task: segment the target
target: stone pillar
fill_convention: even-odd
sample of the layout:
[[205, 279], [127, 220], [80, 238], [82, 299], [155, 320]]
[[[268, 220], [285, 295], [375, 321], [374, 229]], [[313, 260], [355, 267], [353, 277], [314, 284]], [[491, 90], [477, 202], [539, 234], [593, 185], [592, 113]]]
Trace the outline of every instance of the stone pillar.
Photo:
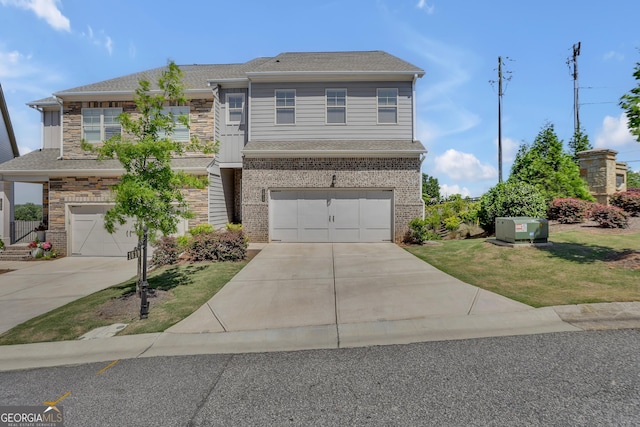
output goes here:
[[[578, 153], [581, 177], [587, 181], [589, 190], [599, 203], [609, 205], [609, 198], [616, 192], [626, 190], [626, 165], [622, 163], [617, 163], [616, 160], [617, 151], [609, 149], [593, 149]], [[623, 170], [624, 174], [620, 171]]]

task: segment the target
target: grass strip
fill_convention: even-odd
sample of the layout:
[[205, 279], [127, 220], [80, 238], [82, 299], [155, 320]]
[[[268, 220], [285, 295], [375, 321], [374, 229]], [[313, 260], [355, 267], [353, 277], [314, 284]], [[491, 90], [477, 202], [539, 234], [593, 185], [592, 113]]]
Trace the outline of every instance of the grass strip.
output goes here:
[[[203, 263], [164, 267], [151, 272], [148, 278], [149, 288], [164, 296], [160, 298], [150, 298], [150, 311], [148, 319], [139, 320], [140, 299], [134, 295], [136, 287], [134, 278], [77, 300], [23, 323], [0, 335], [0, 345], [5, 345], [68, 340], [76, 339], [92, 329], [116, 323], [126, 323], [130, 324], [118, 335], [161, 332], [188, 316], [212, 297], [236, 274], [246, 265], [247, 261], [237, 262]], [[105, 315], [106, 308], [116, 309], [118, 305], [125, 305], [130, 310], [116, 310], [114, 315]]]

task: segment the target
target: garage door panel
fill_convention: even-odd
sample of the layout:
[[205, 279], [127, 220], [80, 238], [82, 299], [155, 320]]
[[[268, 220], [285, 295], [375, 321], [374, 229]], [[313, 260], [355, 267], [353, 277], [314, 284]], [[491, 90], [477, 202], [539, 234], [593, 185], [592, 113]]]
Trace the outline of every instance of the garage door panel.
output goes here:
[[392, 231], [392, 191], [348, 190], [322, 191], [304, 190], [296, 191], [274, 191], [271, 196], [270, 213], [271, 239], [275, 241], [292, 242], [362, 242], [391, 241]]

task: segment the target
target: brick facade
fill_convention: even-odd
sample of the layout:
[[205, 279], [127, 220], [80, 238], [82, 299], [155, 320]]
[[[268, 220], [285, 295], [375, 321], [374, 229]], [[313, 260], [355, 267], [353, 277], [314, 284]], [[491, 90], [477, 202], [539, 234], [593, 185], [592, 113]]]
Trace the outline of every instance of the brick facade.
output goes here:
[[[114, 202], [110, 188], [120, 180], [116, 177], [92, 177], [50, 177], [48, 195], [49, 207], [48, 211], [49, 219], [47, 239], [51, 240], [60, 255], [66, 255], [70, 244], [68, 240], [68, 231], [65, 224], [67, 217], [67, 205], [72, 204], [76, 205], [85, 204], [106, 204]], [[190, 226], [208, 222], [208, 194], [205, 186], [204, 190], [192, 188], [183, 190], [190, 208], [195, 215], [189, 222]]]
[[[82, 108], [122, 108], [124, 112], [128, 112], [135, 118], [140, 115], [136, 110], [135, 102], [129, 101], [106, 101], [104, 102], [69, 102], [64, 104], [63, 127], [63, 155], [65, 159], [81, 159], [96, 158], [96, 156], [84, 151], [81, 147], [82, 133]], [[205, 142], [214, 140], [213, 129], [213, 99], [192, 99], [190, 102], [190, 135], [196, 137], [201, 141]], [[188, 153], [184, 156], [194, 155], [201, 156], [201, 153]]]
[[[334, 189], [394, 189], [394, 234], [396, 242], [402, 240], [407, 230], [407, 223], [414, 218], [423, 216], [424, 206], [420, 195], [421, 175], [420, 169], [421, 161], [416, 157], [408, 158], [295, 158], [291, 159], [245, 158], [243, 163], [242, 182], [242, 207], [243, 229], [253, 242], [266, 242], [269, 238], [269, 202], [268, 191], [272, 189], [330, 189], [333, 175], [337, 175]], [[263, 189], [267, 196], [262, 200]]]

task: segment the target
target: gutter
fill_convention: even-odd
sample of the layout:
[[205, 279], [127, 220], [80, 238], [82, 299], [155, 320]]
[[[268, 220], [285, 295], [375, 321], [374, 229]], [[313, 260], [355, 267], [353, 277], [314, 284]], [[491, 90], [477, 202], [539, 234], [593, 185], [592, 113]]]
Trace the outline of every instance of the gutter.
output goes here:
[[417, 150], [405, 150], [401, 151], [395, 150], [309, 150], [243, 150], [242, 152], [245, 158], [287, 158], [310, 157], [338, 158], [343, 157], [406, 157], [412, 155], [423, 155], [427, 150], [415, 149]]

